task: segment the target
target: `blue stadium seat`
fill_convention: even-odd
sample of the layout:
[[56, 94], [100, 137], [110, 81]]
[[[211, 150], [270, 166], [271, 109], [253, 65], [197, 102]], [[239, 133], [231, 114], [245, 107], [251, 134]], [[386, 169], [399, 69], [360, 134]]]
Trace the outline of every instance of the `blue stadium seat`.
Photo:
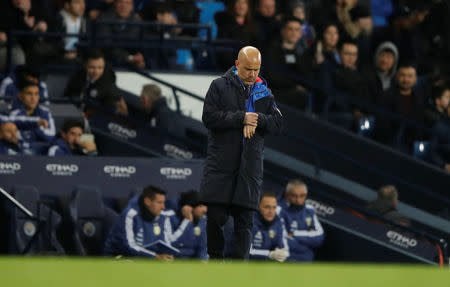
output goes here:
[[413, 152], [413, 156], [419, 159], [426, 161], [428, 161], [429, 157], [430, 149], [430, 143], [427, 141], [414, 141]]
[[[15, 199], [19, 202], [32, 213], [34, 217], [30, 217], [18, 208], [12, 205], [9, 206], [10, 226], [8, 251], [12, 254], [64, 254], [64, 250], [57, 238], [56, 231], [60, 225], [61, 221], [61, 217], [55, 212], [47, 206], [40, 202], [40, 196], [38, 190], [32, 186], [14, 186], [12, 193]], [[40, 225], [37, 219], [40, 218]]]
[[375, 118], [372, 116], [368, 116], [370, 117], [365, 117], [360, 119], [357, 133], [362, 136], [371, 138], [373, 136], [375, 125]]
[[[226, 10], [225, 9], [225, 5], [223, 2], [217, 1], [218, 2], [197, 1], [196, 3], [197, 7], [201, 10], [200, 15], [199, 23], [202, 24], [210, 24], [212, 27], [212, 38], [215, 39], [217, 35], [217, 26], [215, 22], [214, 17], [215, 13]], [[205, 30], [199, 30], [198, 35], [198, 37], [206, 39], [207, 35], [207, 31]]]
[[73, 193], [69, 208], [70, 210], [70, 216], [73, 226], [73, 239], [75, 247], [75, 252], [80, 255], [101, 255], [105, 239], [108, 234], [110, 228], [118, 218], [118, 215], [111, 209], [105, 206], [103, 202], [101, 193], [97, 188], [85, 186], [78, 186]]

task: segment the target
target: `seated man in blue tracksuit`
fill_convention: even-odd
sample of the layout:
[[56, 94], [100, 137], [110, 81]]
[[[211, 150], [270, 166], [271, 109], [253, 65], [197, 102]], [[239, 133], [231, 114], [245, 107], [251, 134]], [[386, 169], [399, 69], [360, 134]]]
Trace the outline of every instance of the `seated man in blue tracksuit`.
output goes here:
[[284, 225], [283, 220], [277, 216], [276, 212], [277, 206], [276, 194], [267, 191], [262, 194], [258, 212], [254, 217], [254, 224], [252, 234], [252, 241], [250, 251], [250, 259], [257, 260], [263, 260], [272, 259], [283, 263], [289, 255], [289, 249], [287, 241], [287, 236]]
[[10, 111], [10, 117], [18, 117], [22, 116], [29, 117], [37, 117], [45, 120], [47, 124], [28, 130], [21, 130], [21, 134], [24, 140], [31, 142], [41, 141], [42, 142], [48, 142], [52, 141], [56, 133], [54, 121], [49, 109], [39, 104], [39, 87], [36, 83], [25, 81], [20, 84], [20, 89], [18, 97], [20, 102], [17, 106]]
[[305, 204], [307, 193], [307, 187], [305, 183], [297, 179], [295, 179], [288, 182], [286, 189], [285, 199], [281, 200], [279, 206], [279, 213], [282, 219], [283, 218], [288, 235], [291, 240], [288, 240], [290, 255], [287, 261], [312, 261], [314, 258], [314, 254], [313, 249], [320, 246], [322, 244], [324, 237], [324, 231], [316, 215], [313, 207]]
[[33, 155], [37, 153], [31, 146], [28, 142], [23, 142], [19, 137], [19, 133], [17, 127], [14, 123], [9, 122], [0, 123], [0, 155]]
[[165, 205], [166, 192], [154, 186], [146, 186], [137, 199], [131, 199], [129, 204], [111, 230], [105, 243], [104, 255], [115, 256], [121, 255], [130, 257], [137, 256], [155, 258], [161, 260], [172, 260], [174, 255], [163, 253], [167, 249], [153, 249], [144, 247], [158, 240], [161, 240], [170, 245], [175, 212], [171, 211], [164, 211]]
[[181, 193], [179, 204], [180, 208], [179, 220], [181, 221], [176, 232], [173, 233], [172, 238], [172, 245], [181, 251], [180, 253], [175, 255], [175, 257], [186, 258], [197, 258], [205, 260], [208, 258], [207, 252], [206, 233], [206, 219], [205, 214], [207, 210], [206, 206], [200, 203], [198, 191], [192, 190], [192, 191]]
[[48, 91], [47, 86], [45, 82], [40, 80], [39, 77], [40, 77], [38, 69], [30, 66], [24, 65], [20, 65], [22, 66], [17, 66], [15, 70], [7, 77], [2, 80], [0, 87], [0, 99], [12, 104], [13, 108], [17, 107], [19, 100], [18, 101], [19, 87], [20, 83], [24, 81], [28, 81], [36, 83], [39, 87], [39, 92], [40, 96], [39, 103], [47, 105], [49, 104]]
[[81, 121], [70, 119], [64, 121], [62, 129], [59, 136], [54, 139], [53, 145], [49, 148], [48, 153], [49, 156], [57, 156], [80, 155], [90, 155], [92, 156], [97, 155], [97, 149], [95, 143], [92, 141], [81, 141], [82, 137], [84, 125]]

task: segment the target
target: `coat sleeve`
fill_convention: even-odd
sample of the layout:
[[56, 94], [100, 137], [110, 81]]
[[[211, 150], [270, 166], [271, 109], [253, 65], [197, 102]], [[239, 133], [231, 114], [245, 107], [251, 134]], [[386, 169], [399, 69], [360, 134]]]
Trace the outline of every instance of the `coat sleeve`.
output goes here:
[[283, 117], [281, 112], [278, 107], [273, 96], [270, 96], [270, 99], [268, 103], [267, 113], [258, 113], [258, 129], [266, 133], [275, 134], [279, 134], [281, 131], [283, 121]]
[[206, 228], [206, 224], [205, 224], [202, 226], [203, 228], [200, 240], [199, 250], [197, 251], [197, 255], [199, 259], [203, 260], [207, 260], [208, 259], [207, 246], [207, 241]]
[[324, 231], [317, 217], [318, 216], [314, 214], [313, 218], [314, 222], [314, 230], [308, 231], [310, 230], [297, 230], [293, 232], [293, 237], [296, 241], [297, 243], [305, 245], [311, 248], [317, 247], [321, 245], [323, 241], [324, 237]]
[[54, 120], [49, 110], [42, 107], [41, 108], [43, 111], [43, 118], [48, 121], [48, 126], [49, 127], [45, 128], [42, 126], [36, 129], [36, 134], [39, 139], [43, 141], [47, 141], [50, 142], [55, 137], [56, 133], [56, 129]]
[[269, 259], [269, 255], [271, 250], [267, 249], [261, 249], [253, 248], [253, 243], [250, 248], [250, 250], [249, 254], [251, 259], [262, 260], [264, 260]]
[[206, 128], [211, 129], [223, 129], [242, 128], [245, 115], [245, 111], [228, 111], [221, 109], [219, 104], [220, 100], [220, 92], [217, 86], [217, 80], [212, 82], [212, 83], [206, 95], [203, 110], [202, 120]]

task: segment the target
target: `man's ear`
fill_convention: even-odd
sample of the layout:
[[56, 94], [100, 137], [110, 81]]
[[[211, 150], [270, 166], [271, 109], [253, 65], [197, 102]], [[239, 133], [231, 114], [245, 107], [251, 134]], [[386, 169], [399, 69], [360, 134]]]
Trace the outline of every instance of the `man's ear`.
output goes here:
[[237, 69], [239, 65], [239, 61], [237, 60], [235, 60], [235, 65]]
[[148, 197], [144, 197], [144, 205], [148, 207], [149, 205], [150, 207], [151, 201], [152, 200]]

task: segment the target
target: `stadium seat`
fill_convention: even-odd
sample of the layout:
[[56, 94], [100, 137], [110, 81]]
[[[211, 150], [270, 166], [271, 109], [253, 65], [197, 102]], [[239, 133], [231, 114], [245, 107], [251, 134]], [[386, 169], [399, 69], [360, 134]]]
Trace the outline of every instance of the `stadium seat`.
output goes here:
[[414, 142], [413, 151], [413, 156], [419, 159], [426, 161], [429, 159], [430, 145], [431, 144], [427, 141], [416, 141]]
[[73, 193], [69, 208], [70, 210], [70, 216], [73, 226], [73, 239], [75, 247], [75, 252], [79, 255], [101, 255], [102, 253], [104, 241], [110, 229], [119, 216], [111, 209], [105, 206], [103, 202], [101, 193], [97, 188], [85, 186], [78, 186]]
[[[64, 254], [64, 250], [57, 238], [56, 232], [61, 222], [61, 217], [46, 205], [41, 202], [38, 190], [32, 186], [14, 186], [12, 193], [13, 197], [32, 213], [34, 217], [31, 217], [15, 206], [11, 204], [9, 210], [10, 219], [9, 246], [9, 253], [14, 254]], [[40, 224], [37, 219], [37, 218], [40, 218]]]
[[365, 117], [360, 119], [357, 133], [362, 136], [371, 138], [373, 135], [374, 130], [375, 126], [375, 118], [372, 116], [368, 116], [370, 117]]
[[[215, 13], [226, 10], [225, 9], [225, 5], [224, 3], [219, 1], [213, 2], [201, 1], [197, 1], [196, 3], [197, 7], [201, 10], [200, 15], [200, 24], [207, 24], [211, 25], [212, 29], [212, 39], [216, 38], [217, 34], [217, 26], [215, 22], [214, 17]], [[199, 30], [198, 35], [201, 38], [206, 38], [207, 36], [207, 31], [205, 30]]]

